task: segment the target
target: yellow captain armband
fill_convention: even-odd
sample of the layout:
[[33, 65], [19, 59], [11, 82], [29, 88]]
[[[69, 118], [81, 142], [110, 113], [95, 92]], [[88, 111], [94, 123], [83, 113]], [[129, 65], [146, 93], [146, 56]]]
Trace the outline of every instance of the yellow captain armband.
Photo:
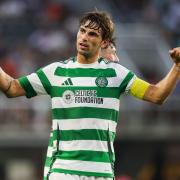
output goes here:
[[137, 98], [142, 99], [143, 99], [144, 95], [146, 91], [150, 85], [150, 84], [145, 81], [138, 78], [136, 78], [132, 84], [130, 88], [130, 91], [129, 91], [131, 95]]

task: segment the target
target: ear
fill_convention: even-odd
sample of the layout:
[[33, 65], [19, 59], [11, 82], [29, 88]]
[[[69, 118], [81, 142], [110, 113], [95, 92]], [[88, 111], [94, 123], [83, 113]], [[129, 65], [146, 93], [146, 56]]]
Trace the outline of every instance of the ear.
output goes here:
[[103, 40], [101, 43], [101, 48], [104, 49], [108, 47], [109, 43], [109, 41], [107, 40]]

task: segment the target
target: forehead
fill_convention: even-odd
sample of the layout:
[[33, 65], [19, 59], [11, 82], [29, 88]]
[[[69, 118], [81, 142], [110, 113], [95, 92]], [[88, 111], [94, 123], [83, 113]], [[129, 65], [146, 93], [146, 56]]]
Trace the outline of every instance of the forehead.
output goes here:
[[88, 20], [86, 22], [80, 25], [80, 28], [83, 28], [89, 31], [92, 31], [97, 33], [98, 34], [102, 34], [102, 30], [100, 26], [95, 22]]

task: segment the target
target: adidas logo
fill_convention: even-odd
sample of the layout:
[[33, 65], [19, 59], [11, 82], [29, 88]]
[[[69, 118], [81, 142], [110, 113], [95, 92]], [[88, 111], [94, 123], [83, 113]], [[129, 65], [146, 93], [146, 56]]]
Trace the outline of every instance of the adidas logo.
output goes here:
[[73, 85], [73, 84], [70, 78], [67, 79], [67, 80], [62, 83], [62, 85]]

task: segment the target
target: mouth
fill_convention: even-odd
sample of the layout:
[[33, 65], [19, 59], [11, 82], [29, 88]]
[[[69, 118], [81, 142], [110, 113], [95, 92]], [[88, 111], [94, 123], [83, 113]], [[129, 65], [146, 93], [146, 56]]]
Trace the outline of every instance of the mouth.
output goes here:
[[79, 47], [82, 49], [87, 49], [89, 46], [85, 43], [79, 43]]

